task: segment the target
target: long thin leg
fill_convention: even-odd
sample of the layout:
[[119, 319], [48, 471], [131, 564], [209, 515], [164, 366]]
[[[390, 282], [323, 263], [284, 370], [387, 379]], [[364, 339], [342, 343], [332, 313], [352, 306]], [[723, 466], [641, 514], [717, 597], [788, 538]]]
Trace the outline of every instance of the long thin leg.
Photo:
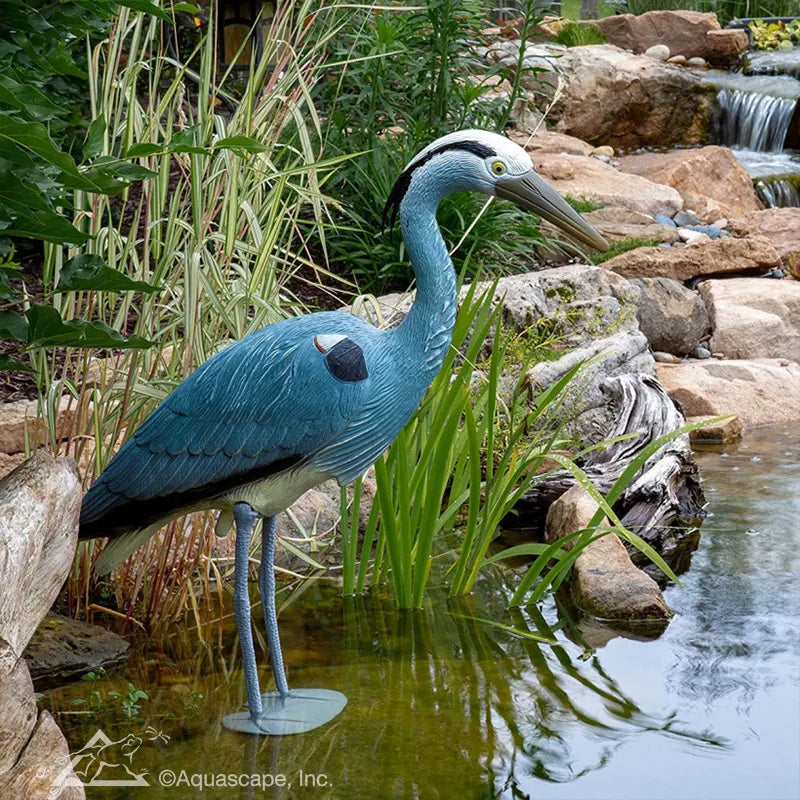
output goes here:
[[262, 556], [259, 571], [259, 586], [273, 670], [279, 694], [285, 699], [289, 693], [283, 660], [278, 628], [275, 598], [275, 587], [274, 564], [276, 533], [276, 516], [264, 519], [262, 526]]
[[251, 607], [248, 590], [249, 546], [252, 529], [260, 516], [248, 504], [239, 503], [234, 506], [233, 512], [236, 525], [235, 566], [234, 611], [239, 635], [250, 717], [255, 723], [263, 714], [260, 688], [258, 678], [251, 624]]

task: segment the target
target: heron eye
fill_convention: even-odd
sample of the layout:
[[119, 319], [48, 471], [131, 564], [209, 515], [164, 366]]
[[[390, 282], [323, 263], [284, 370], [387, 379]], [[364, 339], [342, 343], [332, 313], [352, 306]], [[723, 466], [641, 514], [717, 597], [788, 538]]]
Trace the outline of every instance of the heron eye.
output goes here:
[[497, 175], [502, 175], [506, 173], [506, 168], [505, 164], [501, 161], [494, 161], [491, 166], [492, 171]]

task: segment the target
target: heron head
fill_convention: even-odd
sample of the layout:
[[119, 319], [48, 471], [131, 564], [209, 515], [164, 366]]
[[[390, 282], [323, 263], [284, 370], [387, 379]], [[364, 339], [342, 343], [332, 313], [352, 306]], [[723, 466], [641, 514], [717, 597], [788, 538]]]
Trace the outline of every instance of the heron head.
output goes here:
[[511, 201], [524, 210], [535, 213], [591, 247], [604, 251], [608, 249], [607, 241], [550, 186], [538, 174], [528, 153], [520, 146], [500, 134], [481, 130], [463, 130], [440, 137], [417, 154], [406, 166], [392, 189], [384, 209], [384, 220], [393, 225], [405, 198], [417, 190], [435, 191], [434, 199], [438, 202], [445, 195], [459, 191], [477, 191]]

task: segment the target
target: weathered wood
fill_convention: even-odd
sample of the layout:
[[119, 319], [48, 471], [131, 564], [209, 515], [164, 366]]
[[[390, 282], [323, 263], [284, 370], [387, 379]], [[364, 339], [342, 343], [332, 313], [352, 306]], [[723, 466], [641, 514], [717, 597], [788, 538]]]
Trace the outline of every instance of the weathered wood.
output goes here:
[[[662, 447], [648, 459], [613, 508], [625, 526], [657, 550], [678, 571], [686, 568], [685, 557], [694, 550], [698, 539], [697, 526], [704, 515], [705, 499], [700, 482], [698, 467], [692, 453], [688, 435], [681, 435]], [[588, 454], [581, 464], [582, 469], [603, 495], [608, 492], [633, 459], [650, 443], [685, 424], [683, 415], [655, 377], [638, 374], [629, 374], [607, 379], [601, 387], [614, 411], [615, 426], [605, 435], [608, 440], [631, 433], [640, 434]], [[577, 482], [569, 471], [561, 470], [546, 476], [521, 498], [516, 508], [516, 516], [504, 520], [507, 527], [533, 532], [543, 538], [545, 519], [550, 505]], [[643, 567], [650, 561], [637, 550], [628, 546], [634, 562]], [[654, 567], [646, 569], [654, 578], [664, 581], [661, 571]]]

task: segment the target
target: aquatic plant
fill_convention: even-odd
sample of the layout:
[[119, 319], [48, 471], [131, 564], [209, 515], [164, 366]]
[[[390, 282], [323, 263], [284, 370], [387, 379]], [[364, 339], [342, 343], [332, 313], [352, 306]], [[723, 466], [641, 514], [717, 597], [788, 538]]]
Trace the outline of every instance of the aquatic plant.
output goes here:
[[786, 49], [791, 50], [794, 45], [800, 41], [800, 20], [770, 22], [759, 19], [749, 23], [748, 26], [752, 36], [753, 44], [756, 49]]

